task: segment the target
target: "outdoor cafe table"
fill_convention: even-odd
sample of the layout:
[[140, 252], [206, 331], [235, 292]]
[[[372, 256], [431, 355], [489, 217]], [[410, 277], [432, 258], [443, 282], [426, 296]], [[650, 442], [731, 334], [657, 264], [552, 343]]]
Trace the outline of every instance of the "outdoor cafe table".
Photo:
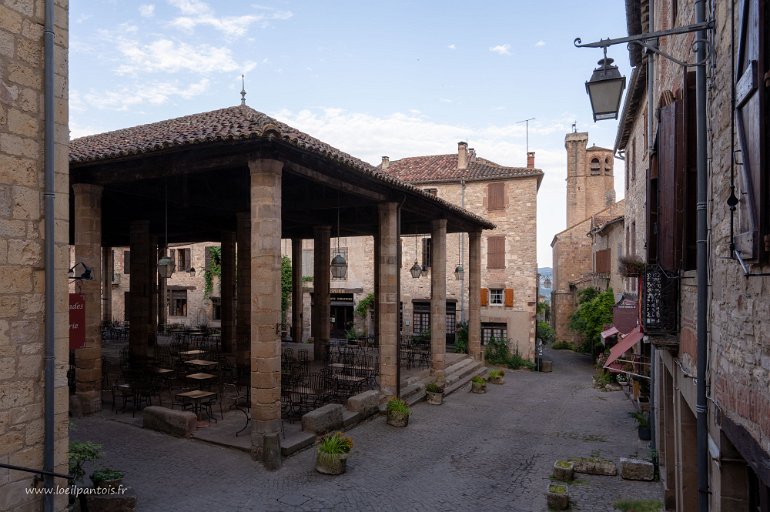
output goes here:
[[193, 366], [201, 368], [211, 368], [217, 365], [219, 363], [212, 361], [201, 359], [192, 359], [185, 361], [185, 365]]
[[216, 393], [202, 390], [193, 390], [189, 391], [183, 392], [176, 394], [177, 399], [181, 399], [185, 401], [190, 401], [193, 405], [193, 411], [196, 415], [196, 417], [200, 422], [200, 417], [201, 401], [212, 397], [216, 396]]
[[186, 375], [186, 379], [197, 382], [200, 389], [206, 381], [216, 378], [216, 376], [210, 373], [198, 372], [199, 373], [194, 373]]
[[185, 357], [189, 356], [189, 357], [202, 355], [206, 353], [204, 350], [197, 349], [193, 349], [191, 350], [183, 351], [179, 352], [179, 355]]

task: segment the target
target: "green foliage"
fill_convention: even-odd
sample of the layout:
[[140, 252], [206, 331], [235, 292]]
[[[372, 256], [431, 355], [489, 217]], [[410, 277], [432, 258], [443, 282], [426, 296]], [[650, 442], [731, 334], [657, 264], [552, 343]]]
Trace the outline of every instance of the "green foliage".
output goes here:
[[570, 342], [562, 341], [557, 341], [559, 342], [555, 342], [552, 346], [552, 349], [557, 350], [574, 350], [574, 346]]
[[468, 353], [468, 321], [457, 324], [456, 334], [455, 338], [454, 349], [455, 353]]
[[86, 462], [95, 460], [101, 457], [103, 453], [101, 444], [95, 443], [89, 441], [85, 442], [78, 442], [76, 441], [69, 444], [68, 460], [69, 474], [73, 476], [76, 482], [82, 482], [85, 472], [83, 466]]
[[545, 343], [549, 343], [555, 341], [555, 332], [549, 323], [541, 320], [537, 322], [536, 327], [536, 337], [540, 339]]
[[443, 393], [443, 388], [439, 386], [435, 383], [428, 383], [425, 388], [427, 392], [436, 393]]
[[491, 379], [502, 378], [505, 374], [504, 370], [500, 369], [493, 369], [488, 372], [488, 377]]
[[594, 376], [594, 381], [597, 386], [603, 387], [612, 382], [612, 375], [608, 372], [607, 372], [600, 368], [596, 372]]
[[637, 423], [638, 427], [649, 428], [650, 424], [649, 423], [649, 419], [648, 415], [644, 412], [641, 411], [629, 412], [629, 414]]
[[595, 345], [599, 343], [600, 339], [600, 333], [604, 325], [612, 322], [612, 308], [615, 302], [613, 292], [610, 290], [603, 292], [599, 292], [595, 289], [589, 288], [580, 292], [579, 305], [577, 309], [570, 319], [570, 328], [581, 334], [583, 340], [583, 344], [580, 349], [585, 352], [590, 352]]
[[406, 402], [398, 398], [394, 397], [387, 402], [387, 412], [394, 413], [406, 416], [410, 416], [410, 409]]
[[662, 510], [662, 502], [655, 500], [621, 500], [613, 503], [614, 508], [622, 512], [658, 512]]
[[480, 376], [475, 376], [470, 380], [474, 383], [478, 384], [485, 385], [487, 381], [486, 380], [484, 377]]
[[114, 481], [117, 480], [121, 480], [125, 475], [122, 471], [116, 470], [109, 468], [102, 468], [95, 471], [90, 475], [90, 477], [95, 486], [98, 487], [104, 482]]
[[305, 275], [306, 276], [302, 276], [302, 281], [305, 282], [313, 282], [314, 279], [313, 276]]
[[549, 484], [549, 489], [548, 487], [549, 492], [556, 494], [566, 494], [567, 492], [567, 487], [564, 485], [551, 483], [553, 484]]
[[208, 266], [204, 269], [204, 297], [209, 297], [213, 290], [213, 277], [216, 276], [221, 278], [221, 246], [211, 246], [205, 248], [209, 253], [210, 257]]
[[485, 354], [485, 361], [490, 364], [495, 365], [504, 365], [511, 369], [528, 368], [533, 368], [534, 366], [531, 362], [523, 358], [517, 351], [512, 354], [509, 349], [507, 339], [492, 337], [486, 345]]
[[551, 308], [549, 302], [538, 302], [536, 306], [536, 311], [538, 318], [541, 318], [548, 322], [550, 321], [551, 312]]
[[352, 448], [352, 438], [343, 434], [343, 432], [336, 432], [325, 435], [321, 438], [318, 448], [319, 453], [323, 453], [333, 455], [338, 455], [346, 453], [349, 453]]
[[346, 339], [349, 341], [354, 341], [358, 339], [359, 335], [358, 331], [356, 330], [354, 326], [351, 326], [345, 333]]
[[281, 260], [281, 306], [282, 316], [287, 312], [289, 299], [292, 293], [292, 263], [290, 258], [283, 256]]
[[374, 308], [375, 301], [375, 297], [373, 293], [369, 293], [367, 296], [360, 300], [356, 307], [355, 311], [356, 315], [362, 318], [366, 318], [369, 310]]

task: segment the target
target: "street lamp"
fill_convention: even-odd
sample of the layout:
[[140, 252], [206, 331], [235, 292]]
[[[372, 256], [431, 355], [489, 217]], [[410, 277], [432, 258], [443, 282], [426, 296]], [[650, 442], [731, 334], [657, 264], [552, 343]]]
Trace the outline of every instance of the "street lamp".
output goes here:
[[456, 280], [462, 280], [464, 275], [464, 270], [462, 265], [458, 264], [455, 269], [454, 273]]
[[590, 98], [594, 121], [610, 119], [617, 119], [622, 97], [622, 94], [626, 84], [626, 78], [620, 74], [617, 66], [613, 65], [614, 60], [606, 57], [606, 48], [604, 48], [604, 58], [598, 61], [599, 66], [593, 72], [590, 80], [585, 83], [586, 90]]

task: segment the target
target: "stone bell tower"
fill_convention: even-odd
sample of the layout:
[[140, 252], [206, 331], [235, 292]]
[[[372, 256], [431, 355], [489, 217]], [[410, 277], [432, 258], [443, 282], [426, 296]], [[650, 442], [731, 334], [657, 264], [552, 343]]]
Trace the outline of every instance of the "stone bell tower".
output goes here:
[[567, 227], [573, 226], [607, 207], [615, 201], [614, 180], [614, 162], [612, 150], [595, 146], [587, 148], [588, 132], [572, 132], [565, 135], [565, 148], [567, 152]]

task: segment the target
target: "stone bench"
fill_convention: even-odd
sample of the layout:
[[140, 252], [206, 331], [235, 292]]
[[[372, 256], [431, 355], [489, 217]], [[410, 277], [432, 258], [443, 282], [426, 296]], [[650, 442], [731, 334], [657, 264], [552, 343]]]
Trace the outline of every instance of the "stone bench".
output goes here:
[[143, 413], [143, 427], [154, 430], [181, 437], [190, 437], [195, 430], [197, 418], [194, 413], [187, 411], [181, 411], [159, 406], [149, 406], [144, 408]]
[[352, 396], [347, 399], [346, 408], [351, 411], [360, 413], [365, 417], [367, 417], [379, 413], [379, 409], [380, 395], [378, 391], [370, 390]]
[[651, 481], [654, 479], [654, 465], [650, 462], [644, 460], [628, 458], [620, 458], [620, 472], [621, 478], [628, 480]]
[[321, 434], [342, 428], [343, 424], [343, 406], [339, 404], [328, 404], [307, 413], [302, 416], [302, 430], [312, 432], [317, 434]]

